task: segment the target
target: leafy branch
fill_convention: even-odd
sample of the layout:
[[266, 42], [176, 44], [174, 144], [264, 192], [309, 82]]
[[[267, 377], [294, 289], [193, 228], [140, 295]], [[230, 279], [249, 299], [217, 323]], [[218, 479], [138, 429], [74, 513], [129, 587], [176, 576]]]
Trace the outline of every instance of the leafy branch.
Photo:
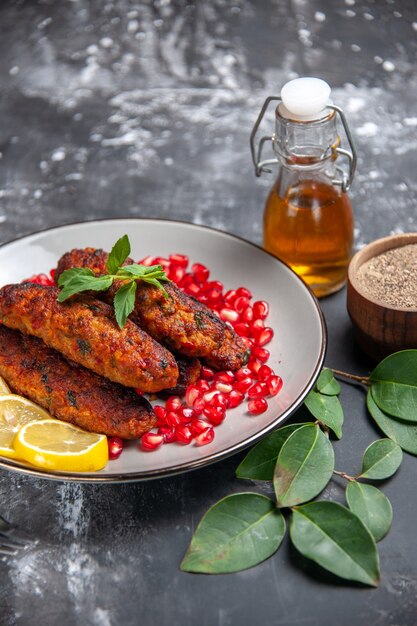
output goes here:
[[[386, 437], [375, 441], [364, 451], [361, 472], [355, 476], [335, 469], [333, 445], [328, 435], [330, 430], [339, 440], [342, 436], [343, 410], [339, 400], [340, 385], [334, 376], [335, 370], [323, 369], [314, 387], [305, 399], [305, 405], [316, 421], [292, 424], [276, 430], [250, 450], [236, 470], [236, 476], [241, 479], [272, 482], [275, 499], [252, 492], [238, 493], [224, 498], [210, 508], [197, 527], [180, 569], [188, 572], [229, 573], [252, 567], [274, 554], [285, 536], [286, 524], [282, 509], [290, 514], [290, 538], [297, 551], [339, 577], [373, 586], [379, 584], [379, 558], [376, 544], [388, 533], [392, 520], [392, 507], [387, 497], [369, 481], [386, 480], [397, 471], [403, 459], [402, 449], [417, 456], [417, 350], [407, 350], [390, 355], [376, 367], [368, 378], [337, 372], [341, 376], [350, 378], [367, 386], [367, 406], [370, 414]], [[330, 500], [313, 501], [328, 484], [334, 474], [348, 481], [345, 492], [347, 506]]]

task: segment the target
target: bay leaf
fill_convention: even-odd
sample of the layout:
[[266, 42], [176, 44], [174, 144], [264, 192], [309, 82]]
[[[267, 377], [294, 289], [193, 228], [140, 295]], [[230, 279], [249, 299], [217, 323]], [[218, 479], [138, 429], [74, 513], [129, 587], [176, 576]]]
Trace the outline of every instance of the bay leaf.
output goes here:
[[283, 444], [279, 453], [274, 472], [274, 486], [278, 507], [289, 507], [309, 501], [321, 492], [330, 480], [334, 469], [334, 454], [332, 444], [316, 424], [307, 424], [293, 432]]
[[344, 418], [343, 410], [339, 400], [335, 395], [330, 396], [324, 395], [313, 390], [311, 390], [305, 399], [304, 403], [308, 409], [316, 419], [329, 428], [335, 433], [336, 437], [340, 439], [342, 436], [342, 429]]
[[317, 390], [321, 393], [329, 396], [338, 395], [341, 389], [339, 382], [335, 378], [332, 370], [328, 368], [323, 368], [317, 380], [316, 385]]
[[409, 421], [417, 422], [417, 350], [405, 350], [393, 354], [385, 358], [373, 371], [370, 376], [372, 396], [379, 408], [390, 415]]
[[417, 424], [397, 419], [390, 416], [383, 412], [377, 405], [374, 400], [370, 390], [368, 390], [367, 397], [367, 407], [371, 415], [383, 433], [398, 444], [402, 449], [411, 454], [417, 455]]
[[299, 552], [334, 574], [345, 579], [361, 582], [367, 585], [377, 586], [379, 582], [379, 560], [375, 542], [371, 534], [361, 520], [347, 508], [335, 502], [324, 501], [311, 503], [295, 508], [293, 512], [290, 527], [290, 534], [292, 542]]
[[299, 423], [282, 427], [273, 432], [251, 449], [243, 460], [236, 469], [236, 477], [241, 478], [254, 480], [273, 481], [274, 470], [279, 452], [286, 439], [296, 430], [307, 423]]
[[391, 526], [393, 513], [391, 504], [389, 500], [380, 490], [373, 486], [355, 481], [349, 481], [346, 491], [346, 497], [350, 510], [359, 517], [371, 533], [376, 542], [380, 541], [387, 533]]
[[285, 522], [284, 518], [271, 499], [255, 493], [238, 493], [224, 498], [211, 507], [199, 523], [181, 565], [182, 571], [215, 574], [236, 572], [255, 566], [273, 554], [278, 548], [283, 538], [285, 531]]
[[385, 437], [374, 442], [366, 449], [363, 457], [361, 477], [376, 480], [385, 479], [393, 475], [399, 467], [402, 461], [403, 455], [400, 447], [394, 440]]

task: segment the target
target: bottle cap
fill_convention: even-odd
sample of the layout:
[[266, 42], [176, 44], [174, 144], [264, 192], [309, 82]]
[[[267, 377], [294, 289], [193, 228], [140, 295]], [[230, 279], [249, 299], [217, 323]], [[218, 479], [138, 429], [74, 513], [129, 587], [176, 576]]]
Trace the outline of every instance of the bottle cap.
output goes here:
[[292, 80], [288, 82], [282, 87], [281, 94], [282, 103], [279, 108], [280, 113], [283, 117], [303, 121], [309, 121], [321, 119], [327, 114], [326, 108], [329, 103], [331, 88], [324, 80], [311, 77], [304, 77]]

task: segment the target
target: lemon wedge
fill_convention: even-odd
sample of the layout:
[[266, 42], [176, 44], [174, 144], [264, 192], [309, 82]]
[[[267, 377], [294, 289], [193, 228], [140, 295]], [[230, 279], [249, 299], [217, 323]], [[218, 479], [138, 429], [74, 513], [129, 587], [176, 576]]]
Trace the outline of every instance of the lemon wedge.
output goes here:
[[14, 449], [13, 442], [16, 434], [25, 424], [40, 420], [51, 419], [50, 415], [40, 407], [24, 397], [12, 394], [10, 393], [0, 393], [0, 455], [12, 458], [20, 458]]
[[0, 394], [11, 394], [11, 391], [4, 379], [1, 376], [0, 378]]
[[71, 424], [53, 419], [46, 419], [39, 421], [32, 421], [23, 426], [16, 435], [13, 445], [18, 456], [35, 466], [45, 469], [58, 471], [91, 472], [102, 469], [108, 463], [108, 445], [106, 436], [87, 432]]

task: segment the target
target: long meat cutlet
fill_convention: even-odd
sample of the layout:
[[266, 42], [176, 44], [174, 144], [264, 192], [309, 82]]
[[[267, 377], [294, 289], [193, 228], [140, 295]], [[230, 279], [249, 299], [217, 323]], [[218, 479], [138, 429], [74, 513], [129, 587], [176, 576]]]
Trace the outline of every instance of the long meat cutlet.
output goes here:
[[136, 439], [155, 426], [157, 420], [151, 406], [147, 400], [139, 396], [132, 390], [110, 381], [81, 366], [71, 363], [56, 351], [48, 347], [39, 339], [25, 335], [0, 325], [0, 374], [14, 392], [24, 396], [43, 407], [55, 417], [78, 426], [86, 430], [127, 439]]
[[14, 284], [0, 288], [0, 318], [6, 326], [40, 338], [50, 347], [57, 350], [73, 361], [113, 381], [128, 387], [135, 387], [147, 392], [156, 392], [175, 385], [179, 374], [177, 365], [173, 355], [132, 322], [128, 320], [122, 330], [116, 324], [112, 307], [88, 295], [62, 303], [57, 302], [58, 289], [31, 283]]
[[[170, 298], [166, 299], [162, 291], [152, 285], [143, 282], [138, 284], [135, 306], [130, 318], [156, 340], [162, 343], [172, 350], [188, 357], [196, 357], [201, 358], [214, 369], [236, 370], [246, 364], [249, 354], [246, 344], [234, 331], [214, 314], [210, 309], [193, 298], [185, 294], [172, 282], [163, 283]], [[63, 255], [59, 261], [55, 275], [56, 282], [64, 270], [74, 267], [87, 267], [98, 275], [106, 273], [108, 253], [100, 249], [86, 248], [84, 249], [75, 249]], [[122, 281], [115, 281], [108, 292], [100, 292], [110, 305], [113, 301], [114, 295]], [[132, 260], [128, 259], [125, 264], [132, 264]]]
[[175, 387], [164, 390], [159, 393], [160, 396], [166, 398], [172, 395], [177, 395], [181, 396], [184, 395], [189, 385], [196, 383], [200, 376], [201, 372], [201, 364], [198, 358], [187, 358], [177, 354], [175, 355], [179, 372], [179, 376]]

